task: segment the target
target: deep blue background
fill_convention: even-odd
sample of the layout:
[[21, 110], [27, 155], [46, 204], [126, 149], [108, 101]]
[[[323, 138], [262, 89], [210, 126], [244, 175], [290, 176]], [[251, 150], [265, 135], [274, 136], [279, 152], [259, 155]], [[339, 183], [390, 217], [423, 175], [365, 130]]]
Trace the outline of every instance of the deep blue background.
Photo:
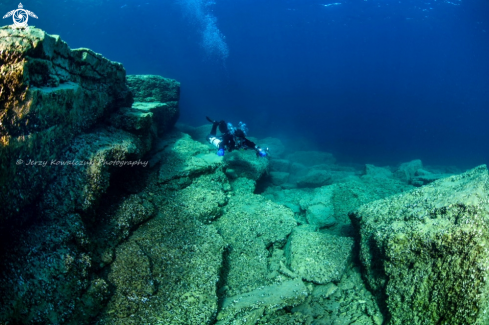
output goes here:
[[[205, 124], [205, 115], [237, 123], [240, 119], [248, 124], [251, 135], [280, 137], [284, 140], [304, 138], [317, 147], [333, 153], [345, 162], [392, 164], [418, 158], [429, 164], [455, 165], [469, 167], [489, 162], [489, 3], [485, 0], [453, 1], [456, 5], [438, 0], [386, 1], [338, 1], [341, 5], [323, 6], [335, 1], [309, 0], [216, 0], [217, 4], [201, 8], [218, 19], [217, 24], [229, 47], [229, 57], [225, 60], [208, 56], [202, 46], [201, 24], [177, 0], [159, 1], [149, 0], [73, 1], [35, 1], [23, 2], [25, 8], [36, 13], [40, 19], [29, 19], [29, 23], [61, 37], [73, 48], [88, 47], [112, 60], [122, 62], [129, 74], [158, 74], [179, 80], [182, 84], [181, 95], [181, 121], [195, 125]], [[0, 4], [4, 12], [17, 8], [18, 2]], [[179, 0], [192, 6], [203, 1]], [[5, 19], [3, 24], [11, 24], [10, 19]]]

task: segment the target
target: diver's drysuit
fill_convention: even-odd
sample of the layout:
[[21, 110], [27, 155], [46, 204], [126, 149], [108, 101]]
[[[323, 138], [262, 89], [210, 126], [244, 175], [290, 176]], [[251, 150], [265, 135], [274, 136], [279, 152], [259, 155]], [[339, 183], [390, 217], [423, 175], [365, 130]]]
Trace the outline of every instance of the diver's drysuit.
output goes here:
[[[234, 150], [245, 149], [255, 149], [257, 156], [266, 157], [268, 149], [263, 149], [259, 147], [253, 142], [247, 139], [246, 138], [246, 126], [244, 123], [240, 122], [237, 128], [227, 124], [224, 120], [218, 122], [206, 117], [209, 122], [213, 123], [213, 125], [210, 133], [207, 137], [208, 141], [218, 149], [217, 155], [222, 156], [226, 150], [230, 152]], [[217, 137], [217, 129], [218, 125], [221, 136]]]

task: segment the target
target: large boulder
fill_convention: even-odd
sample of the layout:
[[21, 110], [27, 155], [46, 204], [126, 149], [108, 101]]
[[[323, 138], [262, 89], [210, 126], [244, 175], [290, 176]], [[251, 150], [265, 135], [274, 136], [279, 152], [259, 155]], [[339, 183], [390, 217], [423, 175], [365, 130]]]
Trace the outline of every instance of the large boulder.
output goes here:
[[264, 175], [269, 169], [269, 160], [265, 158], [257, 157], [254, 150], [247, 150], [243, 151], [239, 150], [236, 150], [229, 153], [226, 153], [224, 157], [224, 162], [229, 170], [231, 169], [236, 177], [245, 177], [256, 181]]
[[489, 305], [489, 251], [487, 247], [487, 239], [489, 235], [489, 178], [486, 166], [482, 165], [463, 174], [439, 180], [407, 193], [366, 204], [349, 215], [359, 235], [360, 260], [365, 270], [365, 279], [379, 300], [385, 301], [385, 312], [389, 314], [390, 324], [487, 324], [489, 320], [487, 309]]
[[365, 167], [364, 172], [365, 176], [370, 177], [386, 178], [390, 178], [394, 176], [392, 172], [389, 168], [383, 167], [378, 167], [371, 164], [366, 164]]
[[157, 132], [160, 136], [169, 131], [175, 124], [179, 117], [180, 112], [179, 107], [180, 83], [175, 80], [156, 75], [127, 75], [127, 83], [134, 97], [134, 104], [131, 106], [136, 109], [145, 111], [154, 114], [154, 118], [157, 126]]
[[37, 28], [18, 29], [7, 26], [0, 28], [0, 58], [1, 62], [0, 95], [0, 178], [0, 224], [32, 202], [49, 180], [51, 173], [50, 168], [42, 168], [33, 164], [60, 158], [63, 150], [77, 135], [91, 127], [119, 107], [131, 107], [132, 97], [125, 81], [126, 74], [122, 65], [111, 61], [88, 49], [71, 50], [57, 35], [50, 35]]
[[312, 205], [307, 208], [306, 214], [306, 218], [309, 224], [317, 226], [318, 228], [329, 227], [336, 225], [336, 220], [334, 217], [334, 207], [332, 204], [328, 205], [320, 204], [315, 204], [317, 205]]
[[422, 161], [418, 159], [409, 162], [403, 163], [399, 166], [397, 170], [395, 171], [394, 176], [399, 179], [406, 182], [410, 182], [411, 180], [415, 175], [417, 170], [422, 169], [423, 167]]

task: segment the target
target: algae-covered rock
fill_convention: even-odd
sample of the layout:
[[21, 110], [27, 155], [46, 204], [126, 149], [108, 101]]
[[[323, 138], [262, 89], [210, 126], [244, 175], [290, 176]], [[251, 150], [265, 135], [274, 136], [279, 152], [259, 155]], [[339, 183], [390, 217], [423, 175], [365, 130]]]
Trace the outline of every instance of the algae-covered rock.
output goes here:
[[18, 29], [7, 26], [0, 29], [0, 48], [1, 72], [0, 85], [2, 91], [0, 95], [0, 164], [3, 168], [0, 169], [0, 215], [2, 220], [18, 212], [32, 201], [47, 183], [51, 173], [50, 168], [32, 168], [29, 162], [48, 161], [60, 158], [62, 151], [74, 137], [90, 127], [118, 107], [131, 106], [132, 102], [131, 94], [125, 83], [125, 71], [121, 64], [110, 61], [88, 49], [71, 50], [58, 36], [48, 34], [37, 28]]
[[306, 213], [306, 217], [309, 224], [317, 226], [319, 228], [330, 227], [336, 224], [336, 220], [334, 217], [334, 207], [331, 203], [330, 205], [316, 204], [317, 205], [312, 205], [307, 208]]
[[234, 181], [231, 184], [232, 189], [234, 194], [236, 195], [249, 194], [253, 194], [255, 190], [256, 186], [256, 181], [246, 178], [239, 178]]
[[267, 158], [257, 157], [254, 150], [250, 150], [240, 151], [236, 150], [225, 154], [224, 159], [225, 164], [230, 168], [233, 169], [237, 176], [238, 177], [245, 177], [256, 181], [265, 174], [268, 170], [269, 166], [269, 162]]
[[115, 286], [115, 292], [108, 303], [107, 308], [99, 318], [98, 324], [169, 324], [194, 325], [211, 324], [216, 314], [218, 301], [216, 287], [222, 262], [223, 241], [212, 226], [204, 226], [198, 221], [194, 220], [188, 215], [182, 214], [178, 217], [170, 218], [165, 214], [172, 210], [166, 210], [164, 214], [160, 214], [137, 230], [128, 241], [117, 248], [115, 259], [108, 276], [109, 281]]
[[[0, 29], [1, 71], [5, 78], [1, 78], [0, 111], [0, 157], [2, 168], [0, 172], [0, 232], [2, 240], [0, 247], [0, 292], [0, 323], [77, 324], [89, 323], [98, 315], [111, 295], [112, 287], [107, 281], [106, 274], [100, 276], [99, 271], [114, 260], [113, 249], [139, 225], [154, 216], [156, 206], [143, 196], [130, 192], [118, 198], [118, 194], [131, 187], [120, 188], [123, 179], [136, 175], [136, 170], [144, 169], [149, 163], [141, 159], [151, 145], [151, 131], [154, 123], [149, 113], [119, 108], [132, 106], [132, 96], [125, 82], [125, 69], [118, 63], [114, 63], [87, 49], [72, 50], [57, 36], [51, 36], [36, 28], [16, 29], [6, 27]], [[4, 219], [15, 214], [15, 218]]]
[[422, 161], [418, 159], [409, 162], [403, 163], [399, 166], [397, 170], [395, 171], [394, 176], [399, 179], [406, 182], [410, 182], [411, 180], [415, 175], [417, 170], [422, 169], [423, 167]]
[[288, 209], [265, 199], [258, 195], [243, 193], [232, 197], [224, 208], [223, 214], [214, 224], [225, 241], [229, 245], [228, 266], [226, 284], [228, 296], [232, 296], [253, 290], [260, 286], [269, 284], [271, 280], [267, 277], [269, 252], [267, 249], [272, 245], [283, 246], [288, 235], [296, 225], [292, 212]]
[[[96, 316], [110, 296], [108, 285], [102, 278], [91, 273], [93, 260], [91, 254], [85, 250], [90, 246], [90, 238], [79, 214], [71, 213], [64, 216], [63, 220], [52, 220], [26, 229], [14, 230], [9, 234], [3, 234], [2, 240], [9, 243], [9, 247], [3, 246], [1, 258], [2, 266], [0, 270], [0, 323], [5, 324], [13, 323], [18, 324], [27, 324], [31, 323], [48, 324], [60, 323], [63, 318], [67, 322], [75, 319], [80, 323], [89, 322], [90, 318]], [[8, 248], [8, 255], [4, 252]]]
[[370, 164], [366, 164], [364, 172], [366, 176], [372, 177], [389, 178], [393, 177], [393, 174], [391, 170], [387, 168], [383, 167], [378, 167]]
[[205, 223], [209, 223], [221, 215], [223, 206], [228, 202], [228, 197], [226, 192], [230, 189], [226, 176], [221, 171], [217, 171], [209, 175], [203, 175], [194, 179], [189, 186], [179, 191], [175, 194], [176, 200], [186, 207], [189, 213], [199, 220]]
[[73, 140], [71, 147], [65, 154], [55, 161], [53, 166], [50, 166], [52, 172], [56, 171], [58, 177], [46, 189], [42, 196], [41, 206], [44, 214], [51, 214], [60, 215], [76, 210], [86, 212], [91, 211], [96, 208], [101, 197], [106, 191], [110, 183], [111, 174], [118, 169], [129, 168], [136, 166], [146, 166], [147, 162], [140, 160], [141, 156], [145, 153], [144, 146], [137, 136], [120, 130], [109, 131], [102, 129], [91, 133], [83, 134]]
[[291, 270], [300, 276], [305, 280], [320, 284], [325, 284], [331, 282], [338, 282], [341, 278], [346, 269], [347, 265], [351, 262], [353, 242], [352, 238], [343, 237], [315, 232], [305, 231], [294, 231], [289, 238], [286, 248], [287, 263]]
[[133, 132], [137, 132], [143, 130], [148, 130], [153, 122], [153, 113], [149, 111], [136, 109], [132, 108], [122, 108], [111, 116], [111, 124], [118, 128], [123, 129], [127, 131]]
[[329, 207], [333, 202], [335, 186], [323, 186], [315, 189], [311, 191], [302, 191], [296, 190], [299, 194], [298, 198], [301, 209], [306, 210], [311, 206], [320, 204]]
[[209, 172], [223, 165], [222, 161], [223, 159], [215, 154], [210, 152], [210, 146], [200, 143], [191, 139], [189, 135], [177, 131], [173, 131], [163, 138], [156, 146], [153, 150], [153, 154], [149, 165], [161, 164], [159, 176], [159, 182], [164, 183], [176, 178], [184, 178]]
[[304, 284], [300, 279], [295, 279], [259, 288], [247, 293], [231, 297], [225, 298], [222, 304], [222, 308], [217, 317], [218, 321], [216, 324], [220, 325], [233, 324], [254, 324], [264, 315], [287, 306], [296, 306], [303, 302], [309, 294], [308, 290]]
[[261, 318], [257, 324], [263, 325], [268, 324], [345, 324], [368, 325], [383, 325], [383, 318], [373, 296], [367, 289], [361, 277], [358, 267], [348, 268], [348, 269], [341, 278], [339, 283], [330, 283], [322, 285], [312, 284], [307, 285], [312, 292], [304, 302], [294, 307], [283, 310], [279, 310], [270, 313]]
[[160, 102], [165, 103], [178, 101], [180, 92], [180, 84], [178, 81], [157, 75], [127, 75], [127, 83], [133, 94], [135, 102]]
[[127, 83], [134, 97], [134, 101], [132, 108], [141, 111], [145, 111], [154, 114], [155, 125], [157, 134], [161, 136], [170, 130], [174, 126], [180, 115], [179, 105], [180, 87], [180, 83], [175, 80], [156, 75], [127, 75]]
[[385, 300], [385, 311], [391, 319], [389, 324], [485, 324], [489, 322], [488, 304], [489, 288], [487, 283], [489, 266], [489, 249], [487, 244], [489, 220], [489, 206], [488, 201], [489, 179], [486, 166], [482, 165], [463, 174], [436, 181], [406, 193], [370, 203], [349, 215], [359, 234], [360, 259], [365, 269], [365, 277], [369, 285], [380, 300]]

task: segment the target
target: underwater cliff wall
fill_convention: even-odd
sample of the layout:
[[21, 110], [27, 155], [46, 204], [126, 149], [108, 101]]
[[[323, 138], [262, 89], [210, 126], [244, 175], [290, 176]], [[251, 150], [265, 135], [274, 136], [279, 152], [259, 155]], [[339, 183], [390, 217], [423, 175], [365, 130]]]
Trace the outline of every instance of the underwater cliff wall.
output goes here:
[[0, 29], [0, 88], [0, 165], [0, 214], [2, 223], [27, 205], [32, 203], [46, 185], [51, 177], [52, 170], [48, 168], [30, 168], [26, 165], [42, 161], [50, 161], [59, 159], [65, 147], [78, 135], [88, 129], [119, 107], [131, 107], [132, 97], [125, 81], [126, 72], [121, 64], [109, 61], [100, 55], [88, 49], [71, 50], [58, 36], [49, 35], [37, 28], [17, 29], [8, 26]]
[[[141, 159], [151, 148], [154, 140], [172, 128], [179, 116], [179, 82], [157, 76], [132, 76], [130, 80], [140, 80], [128, 86], [125, 68], [119, 63], [113, 62], [88, 49], [72, 49], [56, 35], [50, 35], [37, 28], [17, 29], [3, 26], [0, 30], [0, 284], [0, 323], [54, 323], [81, 324], [98, 314], [110, 295], [109, 284], [103, 274], [104, 267], [112, 262], [114, 247], [128, 236], [133, 227], [156, 214], [154, 205], [149, 201], [133, 194], [137, 192], [127, 180], [138, 179], [138, 173], [149, 163]], [[148, 99], [143, 103], [133, 103], [133, 95], [137, 98], [147, 85], [146, 79], [153, 80], [151, 87], [155, 93], [166, 95]]]

